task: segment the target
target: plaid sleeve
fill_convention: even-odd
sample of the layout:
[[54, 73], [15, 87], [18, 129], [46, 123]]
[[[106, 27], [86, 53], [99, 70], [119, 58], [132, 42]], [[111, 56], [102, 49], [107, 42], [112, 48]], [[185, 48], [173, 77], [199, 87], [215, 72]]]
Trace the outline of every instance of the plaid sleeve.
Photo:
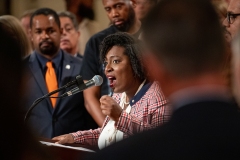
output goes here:
[[85, 145], [89, 145], [96, 146], [98, 141], [97, 141], [101, 132], [101, 128], [99, 128], [94, 130], [78, 131], [74, 133], [71, 133], [74, 139], [75, 144], [76, 143], [80, 143]]
[[163, 95], [157, 83], [155, 81], [152, 85], [142, 98], [135, 104], [132, 107], [130, 114], [129, 114], [124, 111], [122, 113], [116, 125], [117, 129], [120, 130], [129, 136], [137, 133], [146, 130], [152, 129], [162, 124], [167, 121], [170, 114], [171, 114], [169, 106], [167, 105], [167, 101]]
[[106, 118], [102, 127], [102, 128], [94, 129], [94, 130], [78, 131], [70, 134], [73, 136], [75, 144], [76, 143], [80, 143], [86, 145], [97, 146], [98, 144], [98, 139], [102, 130], [106, 125], [108, 122], [109, 121], [109, 117], [106, 117]]

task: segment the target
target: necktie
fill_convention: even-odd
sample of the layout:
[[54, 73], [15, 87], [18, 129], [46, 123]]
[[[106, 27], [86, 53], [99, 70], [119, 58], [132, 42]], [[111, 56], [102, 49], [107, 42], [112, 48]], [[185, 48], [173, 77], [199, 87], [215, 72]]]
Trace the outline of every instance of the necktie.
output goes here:
[[[51, 61], [50, 61], [46, 63], [47, 69], [45, 77], [47, 88], [49, 93], [50, 92], [51, 92], [57, 89], [58, 89], [57, 78], [56, 79], [56, 74]], [[51, 99], [52, 107], [54, 108], [56, 104], [56, 100], [58, 99], [55, 98], [51, 98], [50, 101]], [[56, 93], [51, 96], [55, 96], [54, 97], [58, 95], [58, 93]]]

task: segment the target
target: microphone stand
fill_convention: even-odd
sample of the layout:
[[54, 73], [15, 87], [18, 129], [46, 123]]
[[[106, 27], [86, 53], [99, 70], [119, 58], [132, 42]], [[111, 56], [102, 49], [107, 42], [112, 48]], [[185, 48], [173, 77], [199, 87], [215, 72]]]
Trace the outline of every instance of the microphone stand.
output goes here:
[[[63, 90], [76, 84], [79, 86], [82, 86], [84, 83], [82, 77], [83, 76], [78, 75], [77, 77], [76, 75], [76, 80], [74, 80], [59, 88], [58, 89], [51, 92], [35, 100], [26, 113], [24, 118], [24, 122], [25, 124], [28, 119], [31, 112], [36, 105], [37, 107], [37, 103], [38, 104], [43, 100], [48, 97], [49, 97], [54, 94]], [[59, 98], [57, 97], [50, 97], [53, 98]], [[62, 98], [61, 96], [60, 98]]]

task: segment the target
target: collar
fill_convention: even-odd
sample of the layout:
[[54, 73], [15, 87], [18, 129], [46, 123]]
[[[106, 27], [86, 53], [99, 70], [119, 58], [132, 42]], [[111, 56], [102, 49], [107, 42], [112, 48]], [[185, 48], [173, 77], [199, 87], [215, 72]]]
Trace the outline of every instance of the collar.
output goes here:
[[148, 90], [152, 84], [151, 82], [146, 81], [144, 85], [143, 86], [139, 91], [130, 101], [130, 105], [132, 106], [142, 98]]
[[189, 104], [194, 103], [205, 101], [231, 101], [230, 91], [227, 88], [227, 87], [219, 85], [202, 85], [198, 86], [195, 86], [187, 88], [182, 89], [175, 92], [169, 96], [169, 100], [174, 110], [176, 110], [184, 106]]
[[[60, 65], [61, 61], [63, 55], [61, 54], [63, 54], [61, 48], [58, 53], [52, 60], [53, 64], [54, 62], [55, 69], [58, 69]], [[43, 71], [44, 71], [46, 64], [49, 60], [43, 56], [41, 55], [36, 51], [35, 50], [36, 56], [40, 64]]]

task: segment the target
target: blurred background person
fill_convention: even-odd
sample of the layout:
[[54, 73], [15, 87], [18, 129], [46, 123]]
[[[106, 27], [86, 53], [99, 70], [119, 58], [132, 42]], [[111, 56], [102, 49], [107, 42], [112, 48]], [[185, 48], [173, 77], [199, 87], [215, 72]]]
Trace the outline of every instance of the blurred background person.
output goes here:
[[0, 16], [0, 22], [5, 24], [12, 33], [14, 33], [14, 34], [19, 41], [21, 49], [21, 51], [19, 53], [22, 57], [23, 58], [30, 54], [31, 52], [31, 45], [29, 39], [26, 34], [21, 24], [17, 18], [13, 16], [9, 15], [3, 15], [5, 16]]
[[156, 5], [158, 0], [136, 0], [136, 7], [134, 9], [136, 16], [140, 21], [144, 21], [143, 20], [147, 14], [152, 8], [152, 7]]
[[81, 35], [79, 38], [78, 44], [79, 46], [79, 54], [83, 55], [85, 51], [86, 44], [90, 37], [101, 30], [100, 26], [97, 21], [94, 20], [95, 17], [93, 7], [93, 0], [65, 0], [66, 2], [66, 6], [67, 10], [75, 14], [77, 18], [79, 24], [78, 29]]
[[147, 51], [144, 55], [144, 60], [150, 75], [158, 81], [164, 94], [171, 104], [173, 109], [173, 113], [169, 121], [162, 126], [157, 127], [156, 129], [138, 134], [104, 149], [100, 153], [95, 155], [95, 159], [102, 159], [106, 160], [115, 159], [149, 159], [153, 160], [164, 159], [239, 159], [240, 133], [240, 117], [239, 110], [232, 98], [230, 91], [222, 71], [226, 55], [226, 45], [223, 33], [222, 26], [220, 25], [218, 15], [209, 0], [161, 0], [158, 4], [149, 14], [146, 18], [146, 23], [143, 24], [143, 37]]
[[66, 11], [61, 11], [63, 12], [58, 12], [58, 15], [60, 19], [61, 27], [63, 31], [62, 36], [61, 34], [60, 48], [69, 53], [73, 56], [80, 58], [82, 60], [83, 57], [79, 54], [78, 49], [78, 44], [80, 33], [78, 30], [78, 23], [76, 17], [73, 13]]
[[[233, 73], [231, 69], [232, 67], [230, 62], [232, 61], [232, 57], [231, 44], [232, 40], [240, 29], [240, 16], [239, 18], [240, 12], [240, 1], [238, 0], [232, 0], [230, 1], [229, 1], [227, 9], [227, 14], [226, 12], [225, 18], [222, 22], [222, 24], [224, 28], [225, 34], [225, 38], [227, 42], [227, 50], [228, 54], [227, 61], [225, 69], [226, 76], [228, 80], [230, 88], [233, 89], [234, 89], [234, 84], [232, 84], [232, 76], [236, 76], [231, 74], [233, 74]], [[215, 4], [217, 4], [216, 2]], [[234, 90], [233, 92], [235, 92]], [[224, 2], [223, 3], [224, 5]]]
[[[227, 14], [227, 10], [228, 4], [226, 1], [227, 0], [213, 0], [211, 1], [216, 10], [216, 13], [217, 11], [219, 17], [220, 23], [224, 23], [223, 22], [225, 19]], [[230, 67], [231, 68], [230, 64], [231, 60], [231, 50], [227, 41], [227, 40], [226, 38], [227, 50], [227, 55], [225, 64], [224, 69], [224, 73], [228, 84], [230, 88], [232, 88], [231, 85], [232, 85], [231, 82], [231, 71]], [[223, 28], [224, 29], [225, 29], [224, 25]]]
[[225, 26], [225, 32], [226, 30], [225, 36], [228, 42], [230, 43], [239, 30], [240, 28], [240, 1], [238, 0], [230, 0], [227, 10], [227, 14], [225, 20], [223, 22], [224, 28]]
[[39, 160], [46, 160], [57, 159], [56, 157], [50, 156], [52, 155], [40, 146], [40, 144], [35, 138], [36, 138], [24, 124], [21, 114], [21, 101], [23, 93], [25, 90], [23, 83], [24, 79], [23, 74], [22, 55], [26, 54], [25, 50], [23, 49], [24, 45], [21, 40], [26, 40], [20, 36], [19, 37], [19, 33], [25, 33], [21, 27], [20, 22], [15, 17], [9, 16], [0, 16], [0, 74], [2, 75], [0, 81], [0, 90], [1, 94], [0, 99], [1, 107], [0, 118], [0, 122], [1, 130], [0, 134], [1, 148], [0, 146], [1, 154], [1, 159], [6, 160], [30, 160], [34, 159]]
[[112, 97], [106, 95], [101, 97], [100, 101], [102, 113], [107, 116], [102, 127], [94, 130], [81, 131], [53, 138], [53, 140], [57, 140], [57, 143], [78, 143], [92, 145], [98, 145], [100, 149], [117, 142], [123, 139], [143, 131], [149, 130], [161, 125], [168, 120], [170, 113], [170, 109], [164, 96], [162, 93], [160, 88], [156, 82], [150, 83], [146, 77], [142, 63], [142, 50], [137, 42], [127, 33], [118, 32], [118, 33], [113, 34], [106, 37], [101, 44], [101, 60], [105, 67], [105, 73], [110, 82], [110, 86], [114, 93]]
[[87, 110], [93, 118], [100, 128], [104, 121], [105, 117], [102, 113], [100, 108], [100, 104], [99, 100], [102, 95], [108, 95], [111, 91], [109, 87], [108, 80], [104, 73], [103, 68], [104, 68], [102, 63], [100, 63], [99, 54], [100, 48], [99, 48], [102, 41], [105, 37], [111, 34], [118, 32], [127, 32], [136, 37], [139, 37], [141, 25], [141, 22], [136, 18], [135, 14], [134, 9], [136, 5], [135, 1], [127, 0], [102, 0], [103, 6], [111, 23], [109, 27], [97, 33], [90, 38], [86, 45], [86, 47], [83, 60], [83, 64], [81, 72], [82, 78], [86, 81], [90, 80], [93, 76], [97, 75], [101, 75], [103, 78], [103, 84], [100, 86], [92, 87], [84, 91], [84, 96], [85, 106]]
[[232, 57], [231, 66], [232, 78], [231, 76], [232, 84], [232, 88], [234, 96], [239, 106], [240, 106], [240, 32], [238, 32], [238, 33], [233, 40], [231, 44], [232, 44]]
[[30, 30], [30, 18], [32, 14], [33, 14], [36, 9], [30, 9], [32, 10], [27, 10], [21, 15], [20, 20], [22, 27], [23, 25], [24, 30], [28, 37], [31, 44], [32, 51], [34, 50], [31, 37]]
[[[142, 22], [140, 23], [144, 23], [144, 19], [149, 11], [157, 4], [158, 0], [136, 0], [136, 7], [134, 9], [136, 17]], [[142, 34], [140, 34], [138, 38], [141, 39], [142, 39]]]
[[215, 8], [216, 8], [216, 12], [218, 13], [221, 24], [222, 23], [226, 17], [227, 13], [228, 2], [227, 4], [226, 0], [212, 0], [212, 3]]

